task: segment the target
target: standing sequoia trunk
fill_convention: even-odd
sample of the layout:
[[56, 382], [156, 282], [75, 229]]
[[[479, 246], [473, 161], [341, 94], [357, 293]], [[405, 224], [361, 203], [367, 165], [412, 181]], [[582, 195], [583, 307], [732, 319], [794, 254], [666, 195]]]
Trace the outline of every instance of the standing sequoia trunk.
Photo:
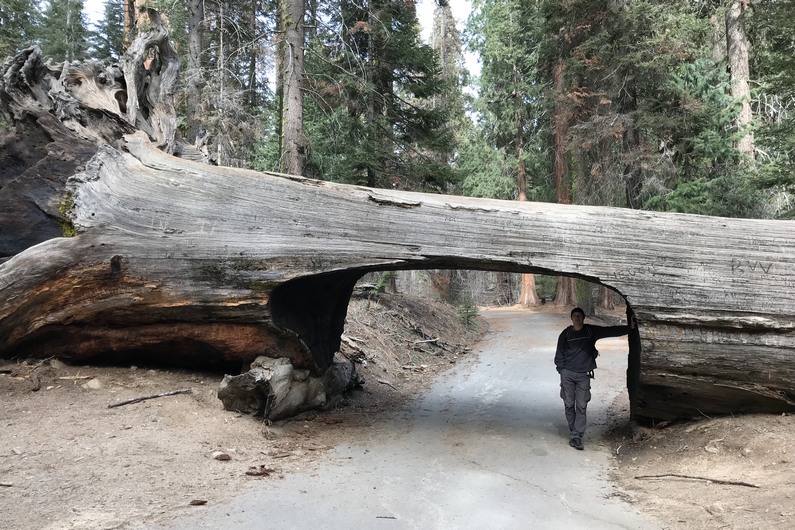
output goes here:
[[[348, 301], [356, 280], [369, 271], [409, 269], [475, 269], [577, 277], [608, 286], [625, 296], [640, 325], [630, 341], [631, 411], [636, 418], [672, 418], [736, 412], [795, 411], [795, 222], [737, 219], [638, 211], [628, 209], [480, 199], [375, 189], [206, 165], [170, 155], [144, 132], [122, 135], [130, 126], [123, 114], [85, 105], [90, 70], [76, 70], [74, 64], [53, 72], [32, 49], [8, 63], [0, 90], [0, 109], [15, 121], [15, 135], [3, 136], [2, 154], [13, 144], [22, 155], [1, 166], [0, 207], [26, 194], [52, 212], [64, 211], [78, 235], [66, 238], [41, 236], [41, 243], [3, 257], [0, 267], [0, 355], [59, 356], [75, 361], [112, 355], [194, 364], [229, 361], [249, 363], [260, 356], [289, 359], [291, 366], [320, 377], [327, 372], [340, 345]], [[25, 245], [2, 224], [1, 241], [15, 239], [17, 250]], [[124, 88], [121, 78], [111, 78], [102, 91]]]

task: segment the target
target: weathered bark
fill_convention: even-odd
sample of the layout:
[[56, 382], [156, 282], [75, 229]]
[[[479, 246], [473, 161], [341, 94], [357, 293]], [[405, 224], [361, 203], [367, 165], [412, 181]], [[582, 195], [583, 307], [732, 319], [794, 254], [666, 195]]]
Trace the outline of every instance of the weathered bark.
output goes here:
[[[121, 62], [126, 84], [126, 116], [129, 123], [146, 132], [161, 147], [168, 153], [174, 153], [176, 146], [176, 115], [173, 101], [177, 86], [180, 63], [179, 58], [168, 39], [168, 32], [162, 24], [159, 13], [147, 8], [145, 31], [140, 26], [144, 18], [142, 13], [138, 20], [139, 26], [137, 36], [127, 50]], [[149, 112], [142, 112], [142, 104]]]
[[[21, 251], [0, 265], [0, 355], [59, 356], [75, 360], [122, 354], [174, 362], [250, 362], [260, 355], [290, 359], [292, 365], [318, 376], [326, 372], [339, 348], [349, 298], [357, 278], [369, 271], [408, 269], [476, 269], [577, 277], [606, 285], [622, 293], [637, 316], [640, 330], [631, 336], [628, 377], [635, 417], [665, 418], [734, 412], [795, 410], [795, 222], [732, 219], [598, 207], [478, 199], [365, 188], [200, 164], [165, 154], [140, 132], [124, 137], [123, 150], [103, 145], [81, 172], [78, 154], [71, 165], [50, 165], [50, 173], [75, 173], [66, 186], [73, 200], [69, 216], [80, 235], [69, 238], [53, 238]], [[52, 126], [54, 110], [33, 95], [51, 80], [13, 86], [27, 103], [25, 116], [13, 114], [22, 135], [50, 140], [37, 148], [52, 161], [66, 144], [53, 142], [52, 131], [70, 135], [71, 130]], [[28, 174], [30, 167], [19, 165], [10, 183]], [[6, 114], [10, 112], [8, 89], [0, 91]], [[56, 189], [42, 193], [46, 204], [58, 193]]]

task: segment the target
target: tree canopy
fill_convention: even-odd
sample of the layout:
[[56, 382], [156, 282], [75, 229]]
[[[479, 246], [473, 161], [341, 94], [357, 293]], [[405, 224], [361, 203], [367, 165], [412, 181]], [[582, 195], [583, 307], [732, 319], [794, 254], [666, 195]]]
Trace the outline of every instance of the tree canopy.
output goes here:
[[[506, 198], [517, 198], [744, 217], [792, 218], [795, 183], [795, 44], [791, 30], [795, 17], [795, 0], [618, 0], [474, 0], [468, 21], [454, 21], [448, 2], [437, 0], [430, 42], [422, 42], [415, 3], [396, 0], [301, 0], [304, 27], [300, 84], [303, 126], [298, 140], [305, 155], [305, 176], [367, 185]], [[286, 128], [282, 72], [284, 65], [283, 11], [293, 0], [179, 2], [149, 1], [165, 15], [180, 57], [182, 84], [176, 100], [180, 133], [216, 164], [281, 169], [283, 134], [297, 134]], [[4, 57], [34, 43], [56, 62], [89, 58], [120, 60], [125, 45], [124, 6], [130, 2], [108, 1], [94, 25], [88, 23], [82, 0], [47, 1], [5, 0], [0, 5], [0, 57]], [[463, 69], [462, 48], [479, 56], [482, 68], [475, 79]]]

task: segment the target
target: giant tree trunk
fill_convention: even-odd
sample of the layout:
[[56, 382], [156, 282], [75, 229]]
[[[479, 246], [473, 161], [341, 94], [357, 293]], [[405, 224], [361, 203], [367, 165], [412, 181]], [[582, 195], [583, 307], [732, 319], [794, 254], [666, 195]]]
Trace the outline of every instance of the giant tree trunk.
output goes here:
[[[171, 362], [250, 362], [260, 355], [288, 358], [294, 367], [324, 375], [339, 347], [349, 298], [357, 278], [369, 271], [407, 269], [475, 269], [578, 277], [606, 285], [621, 293], [637, 316], [640, 329], [630, 337], [629, 382], [633, 415], [640, 418], [668, 418], [734, 412], [795, 410], [795, 222], [733, 219], [610, 208], [468, 198], [366, 188], [201, 164], [165, 153], [154, 136], [132, 130], [123, 113], [83, 105], [89, 71], [75, 84], [73, 66], [53, 73], [30, 49], [7, 65], [0, 90], [0, 109], [15, 122], [15, 130], [2, 138], [1, 239], [7, 260], [0, 265], [0, 355], [60, 356], [77, 361], [122, 354]], [[23, 197], [51, 223], [44, 232], [26, 238], [8, 230], [8, 206]], [[73, 238], [52, 237], [61, 217], [59, 202], [79, 234]], [[17, 224], [21, 233], [34, 233], [38, 227]], [[125, 88], [117, 77], [104, 87]]]

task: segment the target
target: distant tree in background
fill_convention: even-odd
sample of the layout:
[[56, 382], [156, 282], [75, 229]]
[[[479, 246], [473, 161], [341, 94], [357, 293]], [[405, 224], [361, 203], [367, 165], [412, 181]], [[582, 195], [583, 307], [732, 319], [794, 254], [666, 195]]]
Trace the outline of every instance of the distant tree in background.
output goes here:
[[1, 0], [0, 5], [0, 61], [33, 43], [35, 38], [37, 25], [39, 24], [39, 13], [33, 0]]
[[451, 137], [445, 112], [422, 103], [442, 93], [445, 86], [439, 74], [438, 62], [432, 48], [420, 42], [414, 3], [377, 0], [356, 2], [341, 0], [323, 3], [317, 20], [309, 24], [318, 28], [309, 47], [307, 62], [306, 134], [311, 148], [307, 169], [308, 176], [372, 186], [419, 190], [447, 191], [454, 182], [454, 175], [448, 164], [441, 164], [431, 153], [448, 152]]
[[123, 0], [105, 1], [102, 18], [96, 24], [90, 35], [91, 46], [90, 53], [95, 58], [118, 60], [124, 52], [124, 4]]
[[51, 0], [46, 2], [42, 12], [41, 26], [38, 31], [40, 45], [45, 56], [50, 57], [55, 61], [64, 61], [81, 60], [86, 58], [89, 47], [89, 32], [87, 20], [84, 14], [83, 0]]

